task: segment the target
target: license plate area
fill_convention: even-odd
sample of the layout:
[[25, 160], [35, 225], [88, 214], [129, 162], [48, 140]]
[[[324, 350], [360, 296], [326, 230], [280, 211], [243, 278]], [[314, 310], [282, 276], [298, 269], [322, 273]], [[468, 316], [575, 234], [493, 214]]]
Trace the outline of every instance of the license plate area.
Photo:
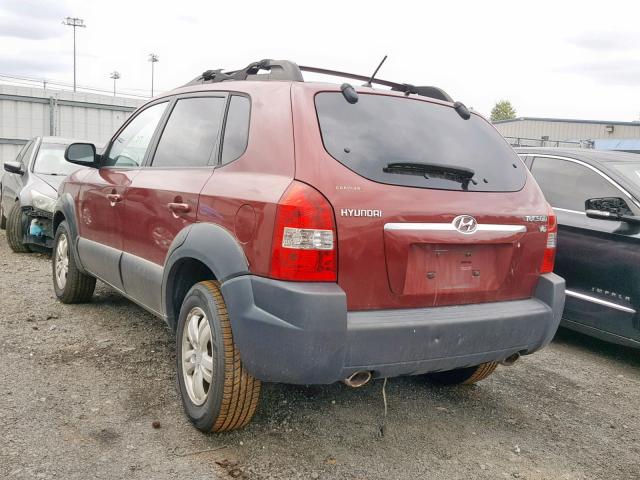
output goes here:
[[494, 292], [500, 288], [508, 273], [512, 257], [512, 244], [411, 244], [409, 249], [403, 285], [393, 293], [408, 295], [425, 295], [434, 297], [434, 305], [453, 295], [474, 295], [467, 300], [481, 300], [484, 295]]

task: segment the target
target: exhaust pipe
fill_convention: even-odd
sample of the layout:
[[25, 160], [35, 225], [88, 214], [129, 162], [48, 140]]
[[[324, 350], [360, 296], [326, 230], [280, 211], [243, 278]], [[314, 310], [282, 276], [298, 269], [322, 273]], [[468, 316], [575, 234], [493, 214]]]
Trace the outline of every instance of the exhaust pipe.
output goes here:
[[352, 388], [358, 388], [363, 386], [367, 384], [371, 379], [372, 375], [370, 371], [359, 371], [354, 373], [343, 381], [344, 384]]
[[515, 364], [518, 360], [520, 357], [520, 353], [517, 352], [503, 360], [499, 362], [501, 365], [506, 366], [511, 366]]

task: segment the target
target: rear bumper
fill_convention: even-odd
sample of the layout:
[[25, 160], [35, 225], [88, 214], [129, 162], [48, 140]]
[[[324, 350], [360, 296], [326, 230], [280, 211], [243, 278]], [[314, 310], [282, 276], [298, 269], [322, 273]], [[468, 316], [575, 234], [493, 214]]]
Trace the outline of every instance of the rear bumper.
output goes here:
[[347, 312], [345, 293], [335, 284], [282, 282], [249, 275], [237, 277], [224, 283], [222, 290], [229, 312], [235, 341], [247, 370], [263, 381], [303, 384], [326, 384], [340, 380], [359, 370], [371, 370], [376, 377], [411, 375], [475, 365], [485, 362], [503, 360], [514, 353], [529, 354], [548, 344], [557, 330], [564, 304], [564, 280], [554, 274], [541, 275], [533, 298], [515, 301], [431, 308]]

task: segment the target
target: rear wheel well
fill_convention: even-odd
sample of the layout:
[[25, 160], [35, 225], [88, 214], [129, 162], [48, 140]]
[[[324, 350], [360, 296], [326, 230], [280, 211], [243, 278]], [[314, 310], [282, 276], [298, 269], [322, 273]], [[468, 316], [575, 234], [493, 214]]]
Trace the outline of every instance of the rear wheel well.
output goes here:
[[172, 329], [175, 331], [177, 325], [177, 321], [184, 298], [193, 285], [206, 280], [217, 280], [214, 274], [209, 267], [200, 261], [192, 258], [184, 258], [177, 261], [172, 267], [167, 278], [165, 299], [167, 320]]

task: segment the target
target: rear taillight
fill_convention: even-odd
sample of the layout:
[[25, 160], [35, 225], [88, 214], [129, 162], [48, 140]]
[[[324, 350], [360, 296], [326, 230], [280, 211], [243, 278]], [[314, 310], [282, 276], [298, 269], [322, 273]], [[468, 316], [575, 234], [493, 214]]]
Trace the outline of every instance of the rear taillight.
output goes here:
[[272, 246], [270, 277], [285, 280], [310, 281], [337, 281], [337, 262], [336, 233], [333, 209], [324, 196], [308, 185], [294, 181], [285, 192], [278, 204]]
[[553, 272], [556, 252], [557, 228], [557, 218], [550, 206], [549, 208], [548, 219], [546, 227], [547, 239], [540, 271], [543, 273], [549, 273]]

